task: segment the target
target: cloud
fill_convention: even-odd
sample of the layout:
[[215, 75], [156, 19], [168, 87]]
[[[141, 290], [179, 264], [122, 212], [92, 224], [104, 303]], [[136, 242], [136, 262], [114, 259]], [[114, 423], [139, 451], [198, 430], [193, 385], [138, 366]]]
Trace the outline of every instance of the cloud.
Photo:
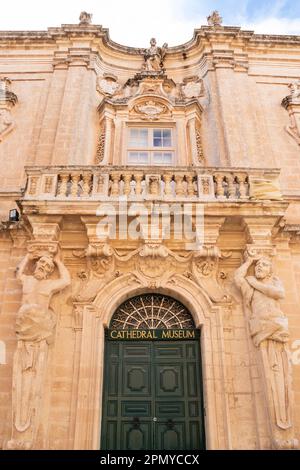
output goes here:
[[253, 29], [256, 33], [277, 34], [300, 34], [300, 7], [290, 0], [239, 0], [238, 4], [233, 0], [181, 0], [152, 0], [148, 2], [137, 0], [74, 0], [67, 2], [55, 0], [48, 2], [42, 2], [38, 0], [10, 0], [1, 8], [0, 23], [0, 30], [22, 30], [47, 29], [47, 27], [59, 26], [63, 23], [79, 23], [79, 14], [83, 10], [93, 13], [93, 22], [109, 29], [110, 37], [114, 41], [127, 46], [144, 47], [148, 46], [150, 38], [154, 36], [160, 45], [166, 42], [171, 46], [183, 44], [192, 38], [194, 29], [207, 24], [206, 17], [215, 9], [219, 10], [224, 19], [224, 25], [241, 26], [245, 29]]
[[246, 22], [242, 25], [243, 29], [247, 29], [254, 30], [256, 34], [265, 34], [300, 35], [300, 18], [291, 19], [285, 18], [280, 18], [271, 17], [260, 20], [253, 23], [248, 23]]

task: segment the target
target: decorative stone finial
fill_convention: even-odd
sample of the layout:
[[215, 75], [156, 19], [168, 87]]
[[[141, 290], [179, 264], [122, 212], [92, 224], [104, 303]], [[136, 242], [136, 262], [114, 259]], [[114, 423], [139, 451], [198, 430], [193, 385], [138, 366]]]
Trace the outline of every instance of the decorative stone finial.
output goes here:
[[79, 24], [82, 25], [87, 25], [91, 24], [93, 15], [84, 11], [81, 13], [79, 18], [80, 22]]
[[218, 11], [213, 11], [211, 15], [207, 17], [208, 25], [214, 27], [223, 25], [222, 24], [223, 20]]

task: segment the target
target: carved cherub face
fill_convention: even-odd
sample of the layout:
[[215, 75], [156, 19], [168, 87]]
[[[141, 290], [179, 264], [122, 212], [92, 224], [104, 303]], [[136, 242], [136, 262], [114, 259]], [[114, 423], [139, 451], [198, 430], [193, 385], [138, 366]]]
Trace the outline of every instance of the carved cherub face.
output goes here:
[[151, 38], [150, 43], [151, 46], [154, 47], [156, 46], [156, 39], [155, 38]]
[[36, 266], [34, 273], [34, 277], [38, 280], [48, 279], [47, 278], [54, 270], [54, 264], [52, 258], [45, 256], [43, 256], [37, 261]]
[[263, 257], [257, 261], [255, 268], [255, 275], [257, 279], [264, 279], [268, 277], [272, 274], [272, 263], [270, 259]]

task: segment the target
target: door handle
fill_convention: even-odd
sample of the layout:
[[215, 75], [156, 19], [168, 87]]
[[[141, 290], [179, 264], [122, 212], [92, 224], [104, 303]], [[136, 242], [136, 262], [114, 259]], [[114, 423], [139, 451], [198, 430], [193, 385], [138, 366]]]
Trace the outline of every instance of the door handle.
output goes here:
[[153, 419], [153, 422], [157, 422], [158, 420], [155, 416]]

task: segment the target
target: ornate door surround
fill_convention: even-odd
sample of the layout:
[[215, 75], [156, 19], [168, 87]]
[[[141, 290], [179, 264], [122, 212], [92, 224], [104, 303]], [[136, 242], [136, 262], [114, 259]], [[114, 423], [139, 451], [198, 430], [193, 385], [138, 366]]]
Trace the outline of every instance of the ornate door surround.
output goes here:
[[[132, 275], [128, 273], [112, 281], [101, 291], [92, 304], [78, 306], [77, 312], [74, 318], [76, 339], [76, 347], [79, 358], [73, 390], [73, 402], [72, 413], [75, 438], [73, 448], [77, 449], [98, 450], [100, 441], [102, 417], [102, 403], [104, 376], [104, 362], [105, 332], [109, 327], [113, 316], [120, 306], [129, 299], [145, 294], [152, 294], [154, 290], [147, 286], [143, 286], [134, 280]], [[226, 370], [225, 366], [223, 328], [222, 318], [224, 314], [228, 314], [228, 305], [223, 303], [213, 304], [202, 288], [193, 281], [182, 275], [176, 275], [172, 282], [162, 288], [155, 289], [155, 295], [169, 296], [178, 301], [190, 312], [196, 329], [201, 329], [200, 349], [202, 353], [203, 395], [205, 414], [206, 449], [228, 449], [232, 448], [231, 439], [228, 400], [226, 392]]]

